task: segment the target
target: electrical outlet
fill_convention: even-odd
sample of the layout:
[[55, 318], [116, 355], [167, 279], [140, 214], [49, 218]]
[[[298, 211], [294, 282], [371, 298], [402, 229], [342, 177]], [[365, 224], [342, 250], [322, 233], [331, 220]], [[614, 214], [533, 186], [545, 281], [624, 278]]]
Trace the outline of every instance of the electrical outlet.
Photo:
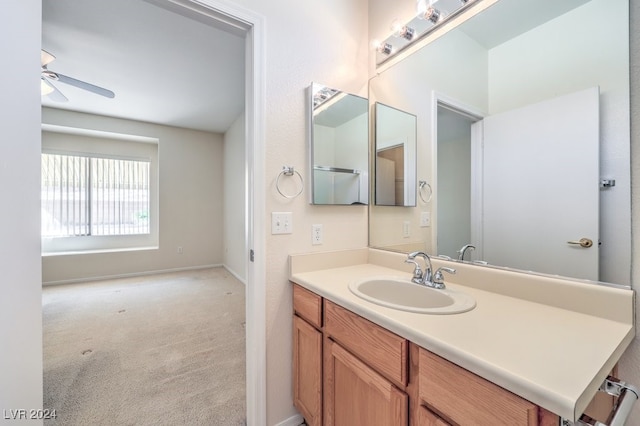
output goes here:
[[410, 237], [410, 221], [404, 221], [403, 224], [403, 237], [406, 238]]
[[420, 226], [423, 227], [429, 227], [431, 224], [430, 212], [422, 212], [420, 218]]
[[313, 225], [312, 226], [312, 245], [321, 245], [323, 242], [323, 225], [319, 224], [315, 224]]
[[292, 212], [272, 212], [272, 234], [291, 234], [293, 226]]
[[183, 254], [183, 248], [182, 246], [178, 246], [177, 249], [177, 253], [179, 254]]

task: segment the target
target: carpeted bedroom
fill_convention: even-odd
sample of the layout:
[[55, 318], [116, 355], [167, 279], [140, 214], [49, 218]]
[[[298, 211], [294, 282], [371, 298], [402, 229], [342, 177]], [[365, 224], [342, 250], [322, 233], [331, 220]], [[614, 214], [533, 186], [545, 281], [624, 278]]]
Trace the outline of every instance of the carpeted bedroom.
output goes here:
[[245, 289], [243, 284], [222, 267], [128, 278], [43, 287], [44, 409], [55, 413], [56, 419], [45, 420], [45, 425], [245, 425]]

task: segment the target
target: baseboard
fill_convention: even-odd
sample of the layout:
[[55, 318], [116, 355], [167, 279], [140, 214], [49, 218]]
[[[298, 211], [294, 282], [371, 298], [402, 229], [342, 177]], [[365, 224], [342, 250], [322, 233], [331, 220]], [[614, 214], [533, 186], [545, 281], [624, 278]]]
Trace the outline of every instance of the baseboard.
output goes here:
[[225, 265], [219, 264], [214, 264], [210, 265], [206, 265], [187, 267], [138, 272], [125, 274], [117, 274], [105, 276], [87, 277], [75, 279], [54, 281], [43, 282], [42, 286], [49, 286], [67, 284], [81, 283], [91, 281], [96, 281], [143, 276], [184, 271], [205, 269], [217, 267], [222, 267]]
[[223, 264], [224, 269], [232, 275], [239, 281], [246, 286], [247, 284], [246, 279], [243, 278], [239, 276], [236, 272], [231, 269], [225, 264]]
[[303, 424], [304, 422], [304, 418], [299, 414], [294, 416], [293, 416], [277, 424], [276, 426], [298, 426]]

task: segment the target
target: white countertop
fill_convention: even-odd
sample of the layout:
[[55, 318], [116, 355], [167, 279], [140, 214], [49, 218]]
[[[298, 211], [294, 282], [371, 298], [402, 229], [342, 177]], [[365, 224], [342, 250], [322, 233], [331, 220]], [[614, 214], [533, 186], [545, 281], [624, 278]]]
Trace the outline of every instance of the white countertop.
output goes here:
[[[382, 276], [412, 277], [405, 264], [396, 269], [371, 263], [371, 259], [380, 255], [371, 256], [370, 250], [363, 250], [339, 252], [333, 263], [327, 254], [291, 256], [290, 263], [292, 281], [360, 315], [494, 383], [562, 417], [575, 421], [579, 418], [603, 381], [634, 337], [633, 313], [634, 293], [630, 290], [578, 283], [585, 288], [575, 290], [576, 281], [567, 280], [570, 291], [597, 292], [594, 296], [603, 305], [612, 305], [612, 309], [630, 311], [621, 313], [598, 310], [595, 314], [576, 311], [573, 307], [556, 306], [558, 297], [546, 295], [553, 303], [539, 303], [525, 276], [522, 283], [517, 283], [519, 276], [512, 277], [513, 285], [503, 293], [511, 294], [514, 288], [522, 288], [522, 298], [481, 289], [482, 285], [475, 282], [473, 286], [454, 284], [453, 277], [447, 276], [447, 287], [464, 292], [475, 298], [477, 305], [473, 310], [461, 314], [443, 315], [416, 314], [384, 307], [364, 300], [354, 295], [348, 288], [349, 283], [371, 277]], [[394, 264], [401, 259], [394, 253], [388, 260]], [[462, 274], [464, 280], [469, 280], [475, 272], [470, 268], [471, 273]], [[491, 276], [495, 272], [482, 267], [482, 273]], [[453, 267], [465, 269], [463, 265], [454, 262]], [[540, 289], [549, 292], [543, 285]], [[559, 294], [567, 290], [560, 288]]]

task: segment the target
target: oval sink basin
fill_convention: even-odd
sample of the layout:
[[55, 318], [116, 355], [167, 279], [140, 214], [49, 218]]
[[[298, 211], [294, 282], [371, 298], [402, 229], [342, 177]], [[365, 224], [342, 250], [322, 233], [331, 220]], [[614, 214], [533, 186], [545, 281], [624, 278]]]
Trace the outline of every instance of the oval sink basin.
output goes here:
[[474, 299], [469, 295], [449, 289], [437, 289], [413, 283], [406, 279], [391, 277], [380, 277], [351, 283], [349, 287], [350, 291], [360, 298], [379, 305], [399, 310], [417, 313], [434, 314], [453, 314], [465, 312], [474, 308], [476, 304]]

